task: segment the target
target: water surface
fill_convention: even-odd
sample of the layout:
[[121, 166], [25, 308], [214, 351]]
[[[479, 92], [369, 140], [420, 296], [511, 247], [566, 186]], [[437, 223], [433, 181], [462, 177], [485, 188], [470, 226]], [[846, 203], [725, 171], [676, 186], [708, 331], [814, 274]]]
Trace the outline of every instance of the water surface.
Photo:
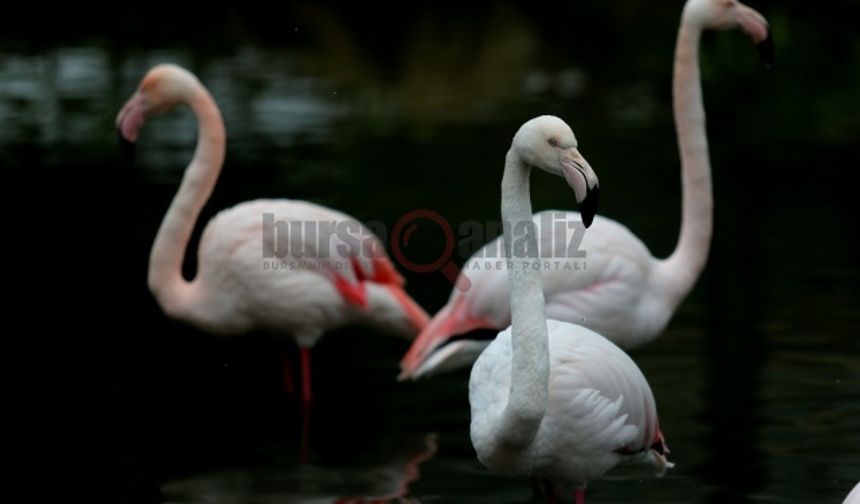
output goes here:
[[[493, 476], [476, 461], [468, 439], [467, 371], [417, 383], [396, 383], [397, 362], [408, 343], [352, 328], [330, 335], [314, 350], [315, 406], [311, 421], [309, 463], [300, 464], [301, 408], [283, 395], [279, 380], [281, 354], [295, 349], [262, 335], [222, 341], [165, 318], [145, 288], [148, 249], [194, 146], [194, 118], [187, 110], [152, 121], [141, 136], [138, 160], [132, 169], [119, 164], [112, 119], [149, 66], [166, 60], [186, 65], [208, 86], [224, 113], [229, 139], [225, 170], [201, 220], [230, 205], [262, 196], [309, 199], [390, 226], [408, 211], [428, 207], [453, 222], [496, 220], [503, 157], [514, 131], [526, 118], [549, 112], [570, 121], [589, 160], [602, 178], [601, 213], [626, 223], [659, 257], [671, 252], [679, 228], [679, 177], [669, 87], [678, 5], [619, 1], [607, 5], [438, 7], [421, 7], [391, 25], [356, 7], [288, 6], [266, 16], [238, 6], [189, 32], [181, 22], [123, 15], [108, 27], [91, 20], [35, 41], [14, 29], [0, 47], [0, 159], [7, 171], [42, 169], [51, 174], [86, 168], [118, 175], [103, 192], [121, 218], [122, 255], [115, 279], [124, 286], [125, 325], [101, 347], [110, 357], [109, 372], [100, 378], [111, 410], [111, 472], [87, 492], [121, 502], [334, 502], [343, 497], [393, 499], [392, 488], [402, 484], [403, 502], [518, 503], [533, 499], [529, 480]], [[860, 51], [848, 1], [828, 10], [797, 2], [775, 5], [768, 12], [777, 39], [777, 67], [765, 73], [740, 33], [705, 37], [702, 63], [716, 202], [714, 243], [706, 271], [665, 332], [654, 344], [632, 353], [654, 390], [676, 468], [662, 479], [624, 469], [591, 485], [590, 502], [804, 502], [839, 503], [860, 477], [860, 356], [855, 186], [849, 177], [855, 165]], [[402, 270], [416, 299], [432, 312], [443, 304], [451, 288], [443, 276]], [[534, 177], [534, 208], [571, 208], [574, 198], [557, 179]], [[425, 263], [440, 253], [433, 226], [420, 228], [409, 258]], [[429, 438], [436, 449], [417, 461]], [[93, 212], [87, 226], [108, 216]]]

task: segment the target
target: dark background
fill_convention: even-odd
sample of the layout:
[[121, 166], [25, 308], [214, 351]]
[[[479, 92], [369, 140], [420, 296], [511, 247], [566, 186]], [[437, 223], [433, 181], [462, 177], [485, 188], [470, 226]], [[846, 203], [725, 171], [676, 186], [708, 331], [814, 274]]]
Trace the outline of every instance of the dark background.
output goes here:
[[[115, 144], [113, 117], [151, 65], [173, 61], [196, 72], [223, 110], [229, 134], [226, 166], [198, 227], [220, 209], [258, 196], [306, 199], [390, 225], [411, 209], [432, 208], [453, 222], [496, 220], [502, 160], [516, 127], [530, 117], [549, 112], [569, 121], [602, 182], [601, 213], [627, 224], [659, 257], [669, 254], [678, 235], [680, 196], [670, 90], [672, 54], [681, 2], [614, 1], [551, 3], [418, 3], [407, 6], [294, 2], [267, 6], [188, 7], [179, 5], [15, 6], [0, 19], [0, 159], [9, 183], [10, 280], [14, 328], [10, 330], [12, 375], [11, 459], [22, 474], [11, 488], [32, 503], [55, 491], [68, 500], [143, 502], [164, 500], [164, 483], [217, 470], [294, 472], [300, 428], [299, 407], [280, 392], [281, 353], [295, 354], [290, 344], [259, 335], [222, 341], [164, 317], [145, 288], [148, 250], [195, 142], [192, 114], [178, 111], [147, 125], [135, 166], [121, 164]], [[715, 234], [707, 270], [666, 331], [653, 345], [632, 354], [653, 386], [676, 468], [664, 479], [607, 477], [590, 486], [592, 502], [840, 502], [860, 476], [860, 367], [856, 177], [860, 57], [857, 2], [759, 2], [775, 34], [777, 63], [770, 72], [762, 69], [741, 33], [707, 34], [702, 45], [702, 70], [715, 189]], [[420, 502], [529, 502], [528, 480], [491, 477], [475, 459], [468, 438], [467, 371], [419, 383], [397, 384], [396, 363], [408, 343], [348, 328], [325, 338], [315, 351], [315, 407], [311, 429], [312, 461], [318, 467], [362, 468], [393, 459], [425, 432], [439, 432], [439, 453], [421, 466], [423, 477], [410, 488]], [[440, 274], [412, 274], [402, 269], [414, 297], [432, 313], [445, 302], [451, 287]], [[534, 208], [571, 208], [572, 194], [554, 179], [534, 177]], [[277, 483], [270, 493], [292, 503], [306, 487], [340, 489], [322, 472]], [[431, 229], [408, 252], [417, 263], [439, 252]], [[190, 253], [186, 270], [193, 275], [195, 254]]]

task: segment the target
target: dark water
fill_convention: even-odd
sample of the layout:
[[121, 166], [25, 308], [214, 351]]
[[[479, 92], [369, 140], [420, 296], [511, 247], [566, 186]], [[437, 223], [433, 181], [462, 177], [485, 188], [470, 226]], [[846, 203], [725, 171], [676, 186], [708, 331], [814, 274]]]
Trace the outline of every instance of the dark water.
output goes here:
[[[94, 422], [110, 443], [98, 473], [83, 477], [88, 499], [127, 502], [337, 502], [340, 497], [376, 498], [380, 502], [532, 502], [530, 481], [492, 476], [476, 460], [468, 439], [467, 371], [417, 383], [396, 383], [397, 361], [408, 343], [350, 328], [330, 335], [314, 350], [315, 407], [310, 427], [310, 464], [299, 464], [300, 407], [283, 396], [278, 375], [282, 351], [296, 357], [294, 348], [261, 335], [222, 341], [164, 318], [144, 286], [148, 250], [195, 142], [193, 116], [186, 110], [154, 121], [144, 130], [135, 167], [121, 166], [114, 143], [113, 116], [150, 65], [167, 60], [186, 65], [208, 86], [224, 113], [229, 137], [227, 164], [201, 222], [220, 209], [247, 199], [279, 196], [312, 200], [388, 226], [413, 209], [433, 209], [454, 223], [497, 219], [502, 160], [514, 131], [526, 118], [550, 112], [570, 122], [603, 187], [600, 213], [624, 222], [660, 257], [672, 250], [679, 228], [679, 175], [668, 85], [679, 4], [621, 1], [597, 5], [506, 5], [416, 7], [391, 22], [366, 7], [293, 5], [262, 13], [236, 5], [201, 22], [194, 11], [179, 9], [170, 20], [153, 11], [113, 11], [110, 23], [97, 16], [73, 23], [8, 26], [0, 51], [0, 162], [10, 172], [38, 169], [63, 181], [73, 176], [98, 181], [103, 198], [67, 231], [93, 234], [110, 218], [122, 222], [105, 233], [125, 244], [102, 253], [118, 291], [120, 324], [99, 323], [100, 374], [94, 386], [109, 411]], [[658, 342], [632, 354], [653, 386], [676, 468], [662, 479], [622, 470], [590, 485], [590, 502], [840, 502], [860, 477], [860, 328], [856, 185], [857, 133], [860, 129], [860, 49], [856, 27], [857, 3], [843, 0], [825, 8], [804, 2], [773, 3], [767, 11], [777, 42], [777, 67], [764, 71], [739, 33], [706, 36], [702, 63], [716, 202], [714, 241], [709, 266]], [[403, 270], [415, 298], [432, 312], [443, 304], [451, 287], [439, 273], [420, 274]], [[534, 177], [534, 208], [569, 208], [574, 200], [566, 186], [546, 177]], [[440, 252], [433, 226], [421, 228], [408, 256], [425, 263]]]

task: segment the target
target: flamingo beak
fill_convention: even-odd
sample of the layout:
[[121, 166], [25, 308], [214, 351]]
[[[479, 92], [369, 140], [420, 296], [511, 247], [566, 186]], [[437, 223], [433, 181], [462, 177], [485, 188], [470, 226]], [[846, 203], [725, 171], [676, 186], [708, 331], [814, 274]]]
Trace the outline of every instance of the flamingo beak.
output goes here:
[[597, 212], [599, 200], [599, 186], [595, 186], [587, 190], [586, 196], [579, 205], [579, 208], [583, 223], [586, 227], [590, 227]]
[[471, 365], [489, 342], [486, 338], [462, 338], [458, 336], [477, 329], [495, 329], [496, 325], [487, 318], [468, 315], [462, 303], [456, 303], [442, 308], [432, 319], [413, 342], [411, 347], [400, 362], [401, 373], [398, 377], [398, 381], [413, 380], [439, 372]]
[[398, 285], [387, 285], [389, 291], [394, 298], [402, 308], [411, 325], [415, 328], [416, 335], [426, 328], [430, 321], [430, 317], [423, 308], [422, 308], [407, 294], [403, 288]]
[[774, 60], [774, 47], [773, 40], [769, 31], [769, 24], [764, 16], [754, 9], [745, 5], [739, 3], [737, 6], [737, 21], [741, 28], [752, 40], [755, 45], [762, 63], [766, 68], [770, 68], [773, 64]]
[[405, 372], [401, 376], [415, 380], [458, 369], [471, 367], [486, 347], [491, 343], [493, 339], [473, 339], [465, 338], [447, 342], [433, 351], [427, 358], [420, 362], [419, 366], [407, 376]]
[[583, 221], [587, 228], [591, 225], [596, 214], [599, 200], [599, 183], [596, 175], [590, 165], [576, 148], [572, 148], [563, 152], [561, 159], [562, 174], [569, 185], [574, 191]]
[[451, 308], [445, 307], [438, 312], [423, 330], [419, 334], [412, 344], [400, 363], [401, 371], [398, 380], [414, 379], [416, 371], [418, 370], [425, 358], [449, 336], [453, 322], [451, 318]]
[[140, 130], [145, 122], [147, 109], [147, 103], [142, 94], [138, 92], [128, 100], [119, 113], [116, 121], [117, 133], [121, 152], [124, 159], [128, 164], [134, 162], [136, 151], [136, 141], [139, 135]]

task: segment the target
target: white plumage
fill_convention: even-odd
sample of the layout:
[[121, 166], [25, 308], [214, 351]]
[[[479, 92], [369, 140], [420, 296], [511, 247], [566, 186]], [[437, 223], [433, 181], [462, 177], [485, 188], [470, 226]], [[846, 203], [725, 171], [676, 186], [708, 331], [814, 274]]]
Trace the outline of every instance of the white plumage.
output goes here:
[[[579, 259], [556, 253], [546, 261], [564, 263], [540, 269], [548, 317], [580, 324], [593, 329], [625, 349], [632, 349], [652, 341], [663, 331], [677, 308], [693, 287], [706, 262], [711, 239], [713, 206], [710, 162], [698, 62], [700, 34], [707, 29], [741, 28], [757, 43], [767, 40], [767, 21], [757, 12], [737, 1], [707, 0], [689, 0], [684, 9], [676, 47], [673, 86], [674, 115], [681, 161], [683, 203], [680, 235], [674, 252], [665, 259], [655, 258], [641, 240], [623, 225], [611, 219], [596, 217], [578, 248], [588, 254]], [[498, 261], [501, 237], [486, 245], [464, 264], [461, 274], [469, 279], [471, 286], [465, 293], [454, 289], [447, 303], [419, 335], [401, 361], [401, 378], [415, 378], [470, 365], [488, 342], [463, 336], [475, 329], [500, 329], [510, 324], [511, 310], [507, 301], [508, 283], [505, 260]], [[554, 233], [560, 222], [581, 225], [582, 219], [578, 212], [546, 211], [533, 215], [541, 253], [554, 252]], [[487, 257], [496, 260], [489, 268], [483, 266]], [[546, 223], [552, 223], [553, 229], [546, 229]]]
[[507, 450], [493, 444], [498, 442], [492, 434], [492, 426], [501, 415], [507, 403], [511, 379], [511, 328], [506, 329], [486, 348], [474, 365], [470, 382], [471, 426], [472, 440], [480, 460], [491, 469], [504, 473], [533, 474], [574, 488], [599, 477], [616, 465], [626, 462], [652, 464], [659, 473], [672, 466], [661, 453], [650, 448], [661, 442], [655, 400], [647, 381], [633, 361], [620, 349], [598, 334], [584, 327], [560, 321], [548, 320], [550, 367], [547, 410], [533, 443], [523, 451]]
[[[191, 108], [198, 120], [198, 141], [193, 158], [186, 169], [181, 184], [161, 224], [150, 254], [148, 285], [163, 311], [172, 318], [183, 320], [214, 334], [233, 335], [256, 329], [295, 339], [301, 350], [305, 402], [310, 402], [310, 349], [324, 332], [351, 322], [363, 322], [409, 337], [426, 325], [428, 316], [402, 289], [403, 280], [392, 265], [378, 239], [354, 219], [345, 214], [312, 203], [289, 200], [258, 200], [242, 203], [219, 213], [205, 228], [198, 251], [198, 272], [192, 281], [183, 278], [182, 265], [194, 226], [218, 179], [225, 156], [226, 134], [221, 114], [212, 96], [193, 74], [175, 65], [158, 65], [147, 73], [135, 94], [126, 103], [117, 116], [118, 135], [126, 153], [130, 154], [146, 119], [185, 104]], [[288, 251], [267, 258], [265, 241], [275, 251], [274, 226], [271, 236], [264, 236], [267, 216], [274, 223], [309, 225], [318, 231], [290, 237]], [[343, 226], [344, 233], [335, 233], [327, 242], [320, 231], [324, 225]], [[350, 238], [368, 247], [349, 247]]]
[[[567, 124], [553, 116], [542, 116], [526, 122], [516, 134], [507, 155], [502, 183], [502, 214], [505, 248], [511, 258], [507, 269], [512, 326], [499, 334], [479, 356], [470, 375], [471, 439], [480, 461], [492, 470], [507, 474], [531, 474], [554, 482], [553, 492], [576, 490], [578, 502], [583, 502], [585, 485], [622, 462], [645, 462], [655, 467], [660, 474], [669, 466], [652, 392], [640, 370], [624, 352], [606, 338], [582, 326], [547, 319], [540, 272], [533, 266], [540, 263], [529, 195], [529, 177], [533, 168], [563, 176], [575, 191], [586, 225], [591, 222], [597, 206], [588, 202], [598, 189], [597, 177], [578, 150], [578, 142]], [[516, 242], [527, 245], [517, 253]]]

